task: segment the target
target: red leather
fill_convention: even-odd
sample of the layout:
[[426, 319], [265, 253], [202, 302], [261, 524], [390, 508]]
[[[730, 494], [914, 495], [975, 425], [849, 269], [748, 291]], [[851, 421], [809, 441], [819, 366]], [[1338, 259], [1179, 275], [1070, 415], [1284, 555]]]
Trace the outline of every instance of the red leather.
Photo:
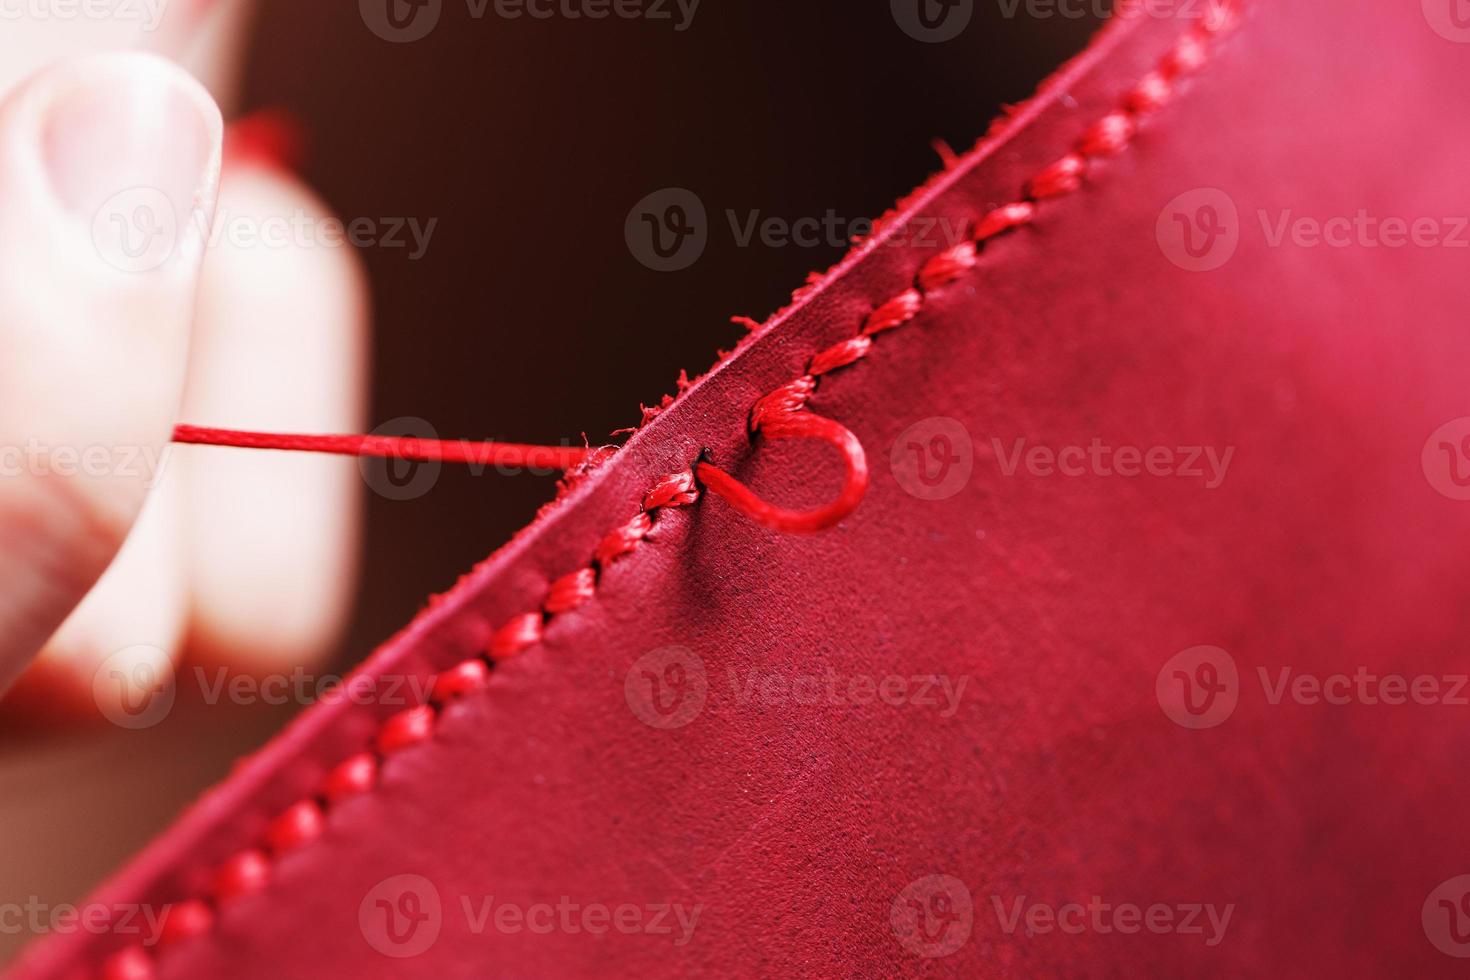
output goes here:
[[[1470, 871], [1463, 706], [1272, 703], [1257, 673], [1453, 675], [1466, 671], [1470, 505], [1436, 491], [1425, 443], [1444, 422], [1469, 414], [1466, 252], [1453, 248], [1272, 245], [1257, 215], [1445, 217], [1466, 213], [1470, 133], [1461, 123], [1470, 48], [1436, 34], [1416, 4], [1261, 1], [1118, 156], [1091, 164], [1080, 189], [1040, 204], [1034, 223], [986, 242], [973, 267], [930, 294], [915, 321], [876, 337], [870, 356], [825, 378], [810, 407], [856, 433], [874, 466], [867, 499], [839, 528], [809, 537], [757, 528], [714, 497], [658, 511], [650, 536], [604, 572], [592, 598], [551, 619], [540, 642], [504, 662], [386, 760], [375, 789], [330, 805], [318, 833], [273, 860], [269, 883], [225, 902], [211, 927], [158, 954], [159, 977], [1026, 976], [1448, 975], [1463, 963], [1434, 946], [1420, 914], [1440, 883]], [[686, 470], [703, 448], [769, 499], [797, 508], [828, 500], [841, 476], [830, 451], [812, 443], [747, 441], [748, 409], [908, 286], [939, 249], [914, 243], [863, 248], [369, 661], [366, 673], [427, 678], [472, 656], [495, 628], [542, 604], [553, 581], [582, 568], [661, 476]], [[217, 870], [372, 741], [394, 708], [340, 703], [313, 708], [99, 893], [97, 902], [171, 903], [206, 894]], [[972, 220], [1003, 203], [1071, 148], [1174, 45], [1186, 22], [1148, 15], [1110, 30], [988, 143], [907, 202], [890, 235], [917, 217]], [[1225, 479], [1003, 474], [1018, 438], [1046, 446], [1235, 447]], [[690, 942], [663, 935], [470, 928], [459, 901], [702, 907]], [[1015, 904], [1089, 902], [1233, 907], [1219, 943], [1202, 934], [1004, 929]], [[909, 494], [888, 461], [906, 429], [935, 417], [956, 420], [976, 445], [970, 480], [946, 500]], [[1196, 188], [1220, 189], [1238, 209], [1238, 249], [1219, 269], [1188, 272], [1166, 255], [1170, 201]], [[759, 695], [763, 678], [937, 676], [967, 681], [957, 708]], [[1170, 720], [1171, 658], [1204, 644], [1227, 650], [1238, 670], [1238, 704], [1221, 725], [1195, 730]], [[673, 645], [698, 654], [708, 686], [703, 710], [681, 727], [653, 728], [629, 708], [647, 655]], [[387, 957], [369, 942], [383, 881], [423, 875], [441, 898], [438, 938], [414, 957]], [[20, 977], [86, 977], [123, 940], [80, 934], [41, 944], [17, 971]], [[933, 875], [958, 915], [969, 892], [971, 934], [947, 956], [903, 938], [909, 898], [944, 924]]]

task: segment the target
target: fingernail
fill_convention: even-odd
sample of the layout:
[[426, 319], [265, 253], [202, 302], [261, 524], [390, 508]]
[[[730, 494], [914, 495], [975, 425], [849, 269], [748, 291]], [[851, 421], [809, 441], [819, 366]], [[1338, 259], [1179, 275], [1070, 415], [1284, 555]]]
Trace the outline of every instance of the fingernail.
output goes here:
[[59, 79], [42, 108], [42, 153], [47, 174], [61, 207], [88, 224], [106, 225], [114, 215], [127, 223], [185, 226], [199, 208], [211, 209], [218, 171], [222, 126], [216, 106], [200, 84], [179, 67], [156, 56], [128, 53], [79, 60]]

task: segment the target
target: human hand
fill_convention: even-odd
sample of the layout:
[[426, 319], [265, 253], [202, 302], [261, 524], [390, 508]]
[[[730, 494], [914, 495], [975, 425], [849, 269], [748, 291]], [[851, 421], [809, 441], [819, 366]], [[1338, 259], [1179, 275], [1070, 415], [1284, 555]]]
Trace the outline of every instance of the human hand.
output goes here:
[[224, 98], [249, 20], [246, 1], [117, 0], [109, 17], [61, 19], [56, 6], [31, 4], [0, 33], [0, 446], [0, 693], [35, 659], [7, 704], [69, 714], [112, 710], [147, 693], [186, 647], [193, 656], [256, 674], [286, 669], [321, 656], [339, 630], [350, 596], [357, 526], [356, 471], [351, 461], [166, 447], [174, 423], [348, 432], [360, 428], [367, 325], [366, 289], [351, 249], [233, 234], [274, 222], [321, 223], [328, 214], [300, 183], [260, 155], [223, 148], [219, 109], [204, 85], [164, 56], [180, 60]]

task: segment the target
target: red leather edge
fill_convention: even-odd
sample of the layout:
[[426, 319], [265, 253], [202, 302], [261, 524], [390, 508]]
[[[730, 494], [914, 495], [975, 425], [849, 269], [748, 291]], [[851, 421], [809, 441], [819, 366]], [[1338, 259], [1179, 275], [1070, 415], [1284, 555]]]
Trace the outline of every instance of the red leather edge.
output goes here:
[[[541, 604], [552, 581], [584, 565], [603, 536], [638, 513], [640, 499], [661, 476], [686, 470], [707, 446], [716, 461], [731, 466], [759, 451], [745, 436], [747, 414], [755, 399], [800, 373], [812, 352], [849, 337], [872, 309], [906, 287], [937, 249], [889, 243], [918, 215], [971, 213], [1008, 202], [1039, 169], [1069, 152], [1085, 126], [1114, 107], [1122, 91], [1149, 71], [1191, 21], [1144, 17], [1115, 22], [1100, 32], [1088, 49], [1045, 82], [1033, 99], [996, 123], [985, 140], [904, 200], [882, 223], [881, 230], [796, 298], [632, 438], [612, 459], [582, 479], [532, 523], [376, 651], [353, 675], [428, 679], [483, 648], [489, 629]], [[314, 706], [183, 815], [176, 824], [91, 897], [90, 903], [107, 908], [138, 902], [161, 906], [202, 894], [222, 861], [260, 840], [268, 824], [295, 801], [314, 795], [333, 766], [370, 745], [381, 723], [399, 708], [338, 702]], [[11, 974], [16, 977], [88, 977], [102, 959], [124, 942], [111, 934], [78, 933], [50, 938], [28, 951]], [[675, 519], [671, 534], [703, 508], [725, 506], [708, 495], [686, 515]], [[1168, 126], [1167, 109], [1154, 124]]]

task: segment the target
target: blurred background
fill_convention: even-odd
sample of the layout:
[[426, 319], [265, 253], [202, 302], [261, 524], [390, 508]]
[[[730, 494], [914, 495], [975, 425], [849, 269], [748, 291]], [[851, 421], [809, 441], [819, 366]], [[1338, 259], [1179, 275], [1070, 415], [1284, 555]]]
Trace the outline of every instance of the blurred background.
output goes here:
[[[743, 333], [730, 316], [764, 317], [781, 306], [810, 271], [826, 269], [846, 251], [824, 231], [809, 245], [739, 242], [750, 221], [814, 219], [839, 228], [880, 213], [941, 166], [932, 140], [968, 148], [1003, 104], [1021, 101], [1060, 63], [1083, 48], [1104, 10], [975, 0], [969, 25], [952, 41], [926, 44], [901, 27], [922, 0], [703, 1], [689, 20], [668, 0], [669, 19], [506, 19], [462, 0], [447, 0], [433, 32], [412, 43], [389, 43], [368, 27], [359, 5], [266, 0], [252, 28], [242, 109], [284, 108], [299, 118], [309, 138], [303, 175], [342, 218], [405, 223], [404, 246], [364, 248], [376, 314], [371, 420], [426, 419], [441, 437], [602, 443], [673, 389], [681, 368], [700, 374]], [[67, 732], [9, 726], [0, 735], [0, 897], [36, 896], [51, 904], [79, 900], [244, 754], [264, 743], [299, 707], [208, 707], [181, 703], [163, 724], [138, 732], [104, 726]], [[356, 615], [330, 670], [345, 671], [528, 521], [555, 492], [554, 479], [447, 469], [421, 495], [396, 500], [365, 487], [367, 523]], [[690, 190], [707, 211], [708, 245], [696, 262], [662, 273], [640, 262], [625, 236], [625, 222], [637, 202], [667, 187]], [[0, 933], [0, 964], [9, 960], [30, 936]]]

